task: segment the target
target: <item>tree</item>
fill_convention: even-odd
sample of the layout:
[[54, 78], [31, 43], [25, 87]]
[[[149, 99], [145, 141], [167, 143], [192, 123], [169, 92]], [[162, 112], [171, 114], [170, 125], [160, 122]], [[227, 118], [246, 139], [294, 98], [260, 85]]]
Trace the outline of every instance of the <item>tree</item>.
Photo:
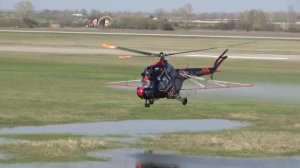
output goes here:
[[162, 9], [156, 9], [153, 13], [155, 17], [157, 17], [159, 19], [165, 19], [166, 17], [166, 12]]
[[22, 19], [29, 19], [32, 14], [33, 14], [34, 10], [34, 8], [31, 2], [29, 1], [21, 1], [17, 3], [16, 3], [14, 7], [15, 7], [15, 11], [16, 15], [20, 17]]
[[191, 14], [193, 10], [193, 8], [191, 4], [186, 4], [182, 7], [186, 12], [187, 14]]
[[1, 18], [2, 10], [2, 5], [1, 0], [0, 1], [0, 16]]
[[88, 17], [88, 13], [87, 9], [84, 8], [79, 11], [83, 14], [84, 17]]
[[65, 27], [71, 26], [74, 22], [75, 17], [72, 16], [72, 11], [68, 10], [63, 10], [65, 11], [59, 11], [58, 16], [58, 21], [60, 25], [60, 26]]
[[181, 17], [187, 21], [190, 20], [190, 15], [192, 14], [193, 8], [191, 4], [185, 4], [185, 5], [178, 9], [179, 14], [180, 12]]
[[95, 9], [91, 10], [90, 15], [89, 13], [89, 17], [100, 17], [102, 14], [103, 13], [99, 10], [93, 10]]
[[288, 8], [287, 15], [287, 23], [294, 24], [296, 21], [297, 23], [297, 13], [295, 11], [293, 6], [289, 6]]
[[239, 23], [239, 28], [248, 31], [259, 31], [268, 30], [269, 24], [269, 22], [267, 18], [265, 13], [263, 11], [259, 10], [250, 10], [252, 11], [248, 11], [241, 13]]
[[185, 27], [187, 28], [189, 23], [191, 19], [193, 8], [191, 4], [186, 4], [181, 7], [177, 9], [173, 10], [172, 11], [172, 15], [175, 16], [176, 20], [177, 20], [182, 23], [184, 22], [185, 23]]

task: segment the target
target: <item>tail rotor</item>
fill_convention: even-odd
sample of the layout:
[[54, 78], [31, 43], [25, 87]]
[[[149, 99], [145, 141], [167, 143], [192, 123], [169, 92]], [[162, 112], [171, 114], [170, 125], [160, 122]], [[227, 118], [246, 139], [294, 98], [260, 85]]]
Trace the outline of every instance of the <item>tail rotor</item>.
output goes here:
[[[215, 72], [216, 72], [221, 64], [222, 64], [224, 60], [228, 58], [229, 57], [225, 55], [228, 51], [228, 49], [226, 49], [216, 60], [213, 67], [214, 71]], [[212, 73], [211, 76], [210, 76], [213, 81], [213, 77], [214, 73]]]

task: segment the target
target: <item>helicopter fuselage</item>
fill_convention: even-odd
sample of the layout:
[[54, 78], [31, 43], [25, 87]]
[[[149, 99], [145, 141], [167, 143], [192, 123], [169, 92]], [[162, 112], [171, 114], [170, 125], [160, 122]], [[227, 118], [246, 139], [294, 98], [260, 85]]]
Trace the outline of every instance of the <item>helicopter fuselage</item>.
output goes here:
[[175, 69], [167, 60], [163, 59], [154, 64], [149, 66], [145, 68], [141, 75], [142, 76], [141, 85], [137, 89], [137, 95], [142, 99], [148, 100], [151, 102], [157, 99], [163, 98], [174, 99], [180, 99], [179, 93], [182, 87], [183, 82], [187, 79], [189, 75], [194, 76], [200, 76], [212, 74], [217, 70], [214, 68], [197, 68]]

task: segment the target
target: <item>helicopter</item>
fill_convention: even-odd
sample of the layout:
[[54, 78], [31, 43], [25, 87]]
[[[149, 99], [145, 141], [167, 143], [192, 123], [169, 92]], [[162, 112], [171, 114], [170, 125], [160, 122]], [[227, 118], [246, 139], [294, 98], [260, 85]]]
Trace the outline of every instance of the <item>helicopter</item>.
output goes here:
[[[115, 86], [121, 86], [137, 87], [136, 91], [138, 97], [145, 100], [145, 107], [148, 108], [153, 105], [156, 100], [164, 98], [171, 99], [176, 99], [180, 101], [182, 105], [186, 105], [188, 101], [186, 97], [182, 97], [180, 93], [183, 90], [189, 90], [182, 88], [183, 84], [186, 80], [190, 80], [195, 83], [201, 87], [191, 88], [190, 90], [205, 89], [220, 88], [243, 87], [250, 87], [254, 85], [247, 84], [235, 83], [220, 81], [213, 80], [214, 73], [217, 72], [220, 66], [228, 57], [226, 54], [228, 52], [228, 48], [218, 56], [214, 63], [211, 67], [191, 68], [176, 69], [170, 64], [166, 58], [167, 57], [175, 55], [196, 52], [211, 50], [218, 48], [218, 47], [207, 48], [203, 49], [186, 51], [173, 53], [163, 53], [165, 52], [154, 53], [132, 49], [108, 44], [104, 43], [101, 47], [108, 49], [116, 49], [139, 54], [152, 57], [157, 57], [160, 59], [153, 64], [146, 67], [141, 74], [141, 79], [139, 85], [131, 84], [133, 82], [137, 82], [138, 80], [115, 82], [108, 83], [108, 85]], [[204, 76], [210, 76], [211, 80], [207, 80], [201, 77]], [[201, 84], [199, 80], [206, 83], [210, 84], [209, 86]], [[240, 45], [246, 43], [240, 43], [242, 44], [230, 45], [233, 46]]]

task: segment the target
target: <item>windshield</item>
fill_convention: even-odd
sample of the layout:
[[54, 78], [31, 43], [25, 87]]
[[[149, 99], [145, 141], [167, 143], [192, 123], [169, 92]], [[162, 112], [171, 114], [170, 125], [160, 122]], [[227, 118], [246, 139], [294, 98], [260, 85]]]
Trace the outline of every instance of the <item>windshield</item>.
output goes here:
[[146, 88], [150, 88], [151, 87], [151, 83], [150, 80], [143, 80], [140, 82], [140, 86], [142, 86]]

